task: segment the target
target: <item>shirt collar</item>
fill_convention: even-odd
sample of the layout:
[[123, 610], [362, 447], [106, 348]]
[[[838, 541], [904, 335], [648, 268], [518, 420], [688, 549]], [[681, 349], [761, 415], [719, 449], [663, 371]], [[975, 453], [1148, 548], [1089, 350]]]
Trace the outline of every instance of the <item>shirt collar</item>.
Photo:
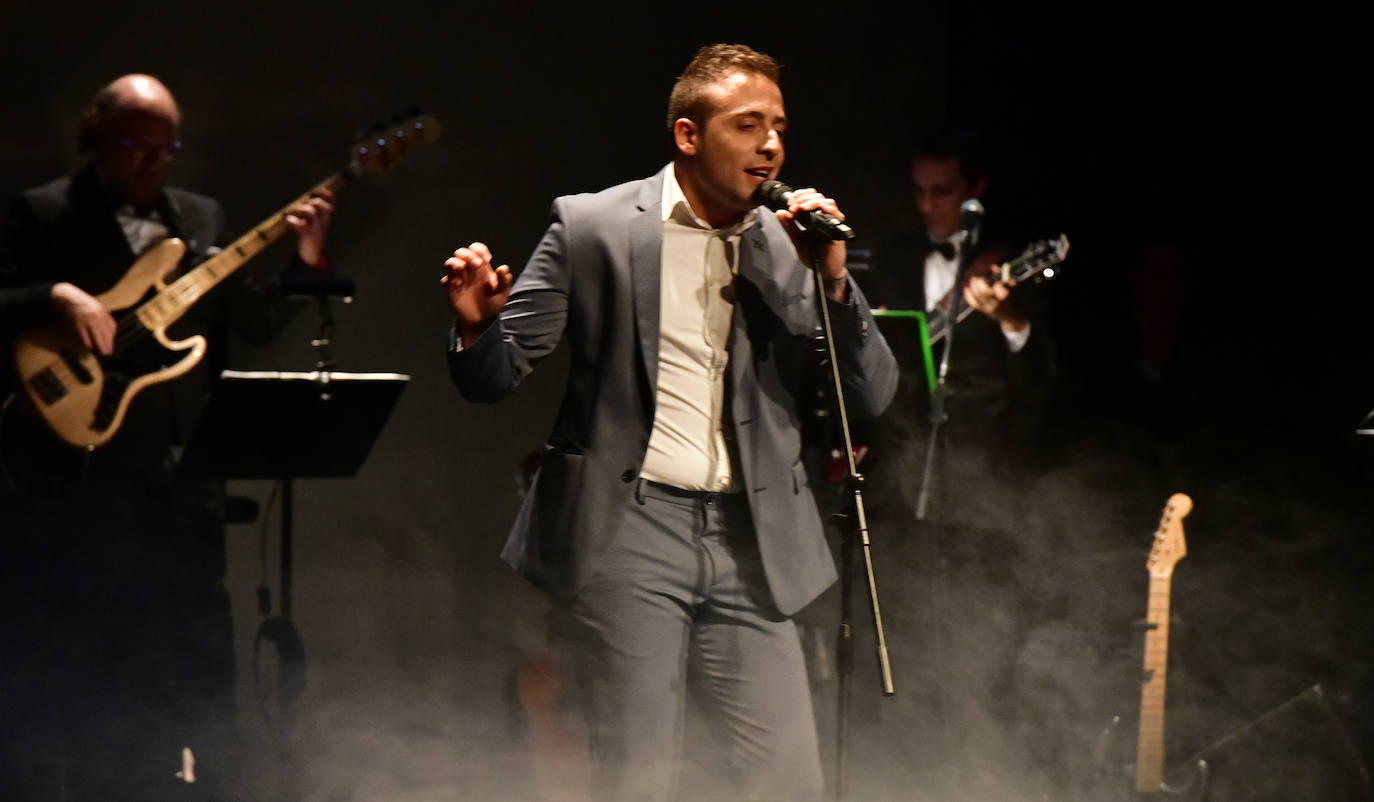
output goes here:
[[670, 220], [685, 226], [710, 231], [724, 237], [737, 236], [756, 223], [758, 211], [757, 207], [750, 210], [741, 221], [731, 226], [720, 229], [715, 229], [697, 215], [688, 202], [676, 177], [675, 164], [670, 162], [667, 167], [664, 182], [662, 197], [662, 219], [665, 223]]

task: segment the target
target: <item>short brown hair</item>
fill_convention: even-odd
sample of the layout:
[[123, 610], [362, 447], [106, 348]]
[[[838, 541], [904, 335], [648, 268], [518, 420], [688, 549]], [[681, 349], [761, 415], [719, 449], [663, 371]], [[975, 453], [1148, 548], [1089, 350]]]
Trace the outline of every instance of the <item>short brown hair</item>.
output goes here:
[[772, 57], [740, 44], [715, 44], [702, 47], [677, 79], [670, 94], [667, 116], [667, 127], [671, 133], [677, 119], [685, 117], [699, 123], [703, 122], [704, 106], [703, 88], [736, 72], [757, 73], [779, 84], [780, 66]]

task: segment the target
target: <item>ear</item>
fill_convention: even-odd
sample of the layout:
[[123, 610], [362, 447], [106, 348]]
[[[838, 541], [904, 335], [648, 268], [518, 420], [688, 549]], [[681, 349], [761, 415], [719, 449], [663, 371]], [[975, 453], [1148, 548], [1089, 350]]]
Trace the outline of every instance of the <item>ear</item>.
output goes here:
[[698, 150], [700, 131], [696, 123], [690, 119], [685, 117], [677, 119], [674, 123], [673, 133], [675, 146], [680, 153], [689, 156], [694, 156]]

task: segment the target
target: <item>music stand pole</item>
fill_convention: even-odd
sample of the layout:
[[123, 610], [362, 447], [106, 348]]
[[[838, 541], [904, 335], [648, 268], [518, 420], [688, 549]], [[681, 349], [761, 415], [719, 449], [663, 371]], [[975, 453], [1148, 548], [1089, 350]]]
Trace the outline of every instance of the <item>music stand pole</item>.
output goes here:
[[915, 519], [926, 520], [938, 439], [947, 416], [944, 405], [950, 394], [946, 380], [955, 332], [955, 324], [959, 317], [963, 300], [962, 284], [971, 265], [977, 239], [977, 226], [966, 228], [966, 236], [959, 249], [959, 256], [954, 285], [950, 293], [950, 306], [946, 313], [944, 329], [944, 347], [931, 396], [930, 421], [931, 425], [922, 475], [922, 479], [915, 510]]
[[279, 615], [273, 615], [270, 597], [263, 588], [259, 598], [261, 621], [254, 643], [254, 669], [256, 673], [259, 650], [265, 643], [276, 647], [278, 720], [270, 723], [281, 727], [282, 758], [287, 760], [294, 702], [305, 689], [305, 654], [301, 636], [293, 622], [294, 534], [294, 480], [304, 478], [350, 478], [356, 476], [378, 438], [409, 376], [391, 373], [224, 371], [199, 419], [178, 469], [183, 475], [219, 479], [266, 479], [281, 482], [281, 547]]
[[283, 476], [281, 480], [282, 494], [280, 536], [281, 541], [280, 576], [280, 598], [281, 618], [290, 623], [292, 611], [293, 543], [293, 482], [289, 476]]
[[[877, 591], [868, 527], [862, 493], [863, 476], [857, 471], [838, 362], [824, 279], [819, 269], [813, 269], [838, 418], [848, 470], [848, 483], [853, 495], [855, 526], [846, 528], [841, 548], [840, 600], [841, 618], [837, 639], [837, 706], [834, 799], [843, 800], [846, 794], [849, 709], [853, 668], [852, 595], [853, 552], [861, 547], [876, 639], [876, 652], [884, 695], [892, 696], [895, 690]], [[819, 266], [822, 242], [813, 235], [806, 238], [806, 255], [811, 265]]]

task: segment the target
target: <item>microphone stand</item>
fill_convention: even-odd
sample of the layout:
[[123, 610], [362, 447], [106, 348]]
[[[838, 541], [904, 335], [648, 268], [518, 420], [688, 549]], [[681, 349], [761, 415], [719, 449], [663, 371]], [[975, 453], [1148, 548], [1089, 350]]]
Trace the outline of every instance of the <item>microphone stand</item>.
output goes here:
[[854, 552], [861, 547], [876, 639], [876, 651], [884, 696], [893, 696], [895, 690], [877, 591], [869, 533], [862, 493], [863, 477], [857, 470], [839, 370], [824, 278], [819, 268], [824, 241], [818, 232], [808, 231], [804, 251], [814, 276], [827, 355], [848, 471], [848, 483], [853, 495], [856, 526], [846, 530], [841, 550], [840, 593], [840, 623], [837, 638], [837, 706], [834, 799], [843, 801], [846, 790], [851, 679], [854, 665], [854, 650], [852, 624], [852, 580]]
[[946, 380], [954, 338], [955, 324], [959, 318], [963, 301], [962, 285], [971, 265], [980, 226], [974, 223], [965, 227], [965, 236], [959, 247], [958, 262], [954, 284], [950, 296], [950, 307], [946, 313], [944, 329], [944, 347], [934, 387], [931, 392], [930, 420], [931, 424], [920, 488], [915, 509], [915, 519], [926, 520], [936, 449], [942, 425], [947, 419], [945, 404], [950, 394]]

